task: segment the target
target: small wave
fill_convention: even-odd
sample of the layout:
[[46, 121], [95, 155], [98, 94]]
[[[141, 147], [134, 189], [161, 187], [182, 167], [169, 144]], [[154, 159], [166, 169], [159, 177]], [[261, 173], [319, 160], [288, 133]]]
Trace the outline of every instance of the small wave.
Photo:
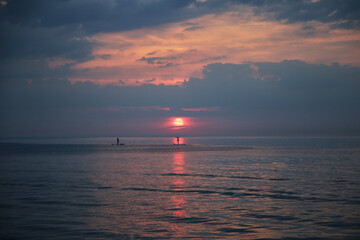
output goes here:
[[223, 177], [221, 176], [210, 174], [191, 174], [175, 173], [167, 173], [163, 174], [159, 174], [162, 176], [186, 176], [201, 177], [212, 178]]
[[315, 224], [322, 226], [330, 227], [335, 228], [339, 228], [344, 229], [342, 228], [355, 229], [360, 229], [360, 223], [358, 222], [349, 222], [331, 221], [325, 221], [323, 222], [315, 222]]
[[229, 176], [229, 178], [244, 179], [252, 179], [257, 180], [264, 179], [259, 177], [244, 176]]
[[195, 177], [214, 178], [229, 178], [234, 179], [253, 180], [259, 180], [278, 181], [290, 181], [294, 179], [286, 178], [266, 178], [250, 176], [237, 176], [229, 175], [231, 176], [223, 175], [205, 174], [197, 174], [179, 173], [166, 173], [162, 174], [159, 175], [163, 176], [178, 176]]
[[225, 233], [253, 233], [254, 231], [247, 228], [233, 228], [227, 227], [225, 228], [221, 228], [217, 230]]
[[271, 178], [266, 180], [273, 181], [289, 181], [293, 179], [285, 178]]
[[207, 223], [212, 222], [212, 220], [207, 218], [201, 217], [186, 217], [168, 216], [162, 216], [159, 220], [172, 222], [173, 223], [192, 223], [190, 224], [199, 223]]
[[107, 189], [112, 189], [112, 187], [107, 187], [103, 186], [105, 187], [98, 187], [96, 188], [100, 190]]
[[143, 188], [124, 188], [121, 190], [125, 190], [142, 191], [159, 192], [167, 192], [182, 193], [180, 192], [187, 193], [191, 193], [208, 194], [212, 194], [217, 193], [219, 192], [208, 190], [182, 190], [178, 189], [174, 190], [168, 189], [161, 189]]
[[297, 220], [301, 219], [293, 216], [285, 216], [275, 215], [259, 214], [252, 213], [250, 214], [246, 214], [247, 217], [249, 217], [261, 219], [272, 219], [280, 221], [287, 221]]

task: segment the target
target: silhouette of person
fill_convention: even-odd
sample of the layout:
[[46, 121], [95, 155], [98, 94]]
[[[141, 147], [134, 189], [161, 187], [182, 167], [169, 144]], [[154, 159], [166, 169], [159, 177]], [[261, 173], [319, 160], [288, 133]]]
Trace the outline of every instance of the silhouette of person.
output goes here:
[[179, 146], [179, 137], [175, 137], [177, 138], [177, 143]]
[[119, 145], [119, 138], [117, 138], [117, 145]]

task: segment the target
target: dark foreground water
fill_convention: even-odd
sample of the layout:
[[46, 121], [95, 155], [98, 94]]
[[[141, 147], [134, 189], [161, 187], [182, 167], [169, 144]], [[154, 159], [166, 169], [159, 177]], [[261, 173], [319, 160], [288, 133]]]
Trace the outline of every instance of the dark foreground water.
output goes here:
[[120, 139], [128, 144], [124, 146], [111, 145], [111, 139], [62, 140], [64, 144], [55, 139], [50, 145], [34, 141], [19, 141], [23, 143], [0, 143], [0, 239], [230, 239], [358, 239], [360, 233], [360, 138], [188, 138], [186, 146], [174, 146], [167, 143], [165, 138], [151, 139]]

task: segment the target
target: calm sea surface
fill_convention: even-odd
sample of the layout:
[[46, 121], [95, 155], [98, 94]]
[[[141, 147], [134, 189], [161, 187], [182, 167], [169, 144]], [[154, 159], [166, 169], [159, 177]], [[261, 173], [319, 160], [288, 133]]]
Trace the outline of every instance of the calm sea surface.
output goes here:
[[224, 239], [358, 239], [360, 235], [360, 138], [291, 138], [233, 137], [229, 138], [184, 138], [186, 145], [174, 146], [171, 138], [120, 138], [124, 146], [115, 146], [113, 138], [14, 140], [2, 140], [0, 144], [0, 239]]

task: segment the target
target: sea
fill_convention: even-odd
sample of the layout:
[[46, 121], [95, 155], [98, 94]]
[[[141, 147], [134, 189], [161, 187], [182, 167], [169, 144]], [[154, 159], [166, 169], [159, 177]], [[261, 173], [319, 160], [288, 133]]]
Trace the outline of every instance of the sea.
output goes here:
[[149, 138], [119, 138], [121, 145], [116, 145], [116, 138], [0, 139], [0, 239], [263, 239], [302, 239], [360, 239], [360, 137], [188, 137], [180, 139], [180, 146], [172, 137]]

